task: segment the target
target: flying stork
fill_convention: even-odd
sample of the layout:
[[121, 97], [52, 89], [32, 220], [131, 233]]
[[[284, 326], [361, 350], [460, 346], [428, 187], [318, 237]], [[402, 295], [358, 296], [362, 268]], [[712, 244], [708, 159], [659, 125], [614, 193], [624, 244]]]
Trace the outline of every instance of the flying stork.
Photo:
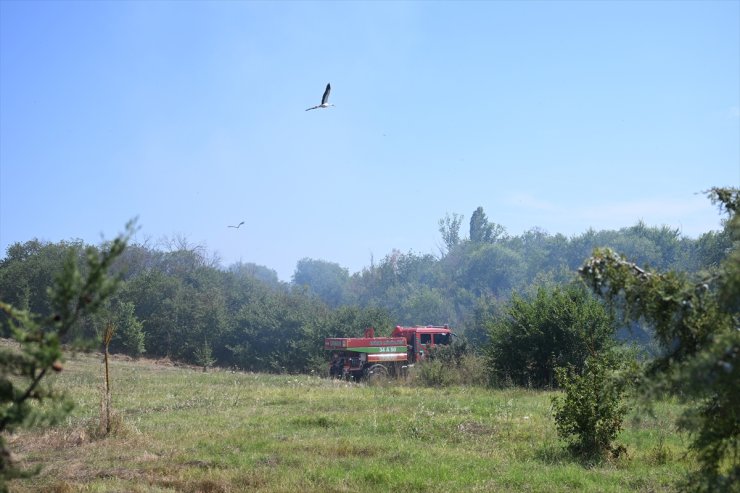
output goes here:
[[235, 226], [231, 225], [227, 226], [230, 228], [237, 228], [235, 229], [241, 228], [239, 227], [245, 223], [245, 221], [241, 221], [238, 225]]
[[333, 104], [329, 104], [328, 101], [331, 89], [331, 87], [329, 83], [328, 83], [324, 92], [322, 99], [321, 104], [307, 109], [305, 110], [307, 111], [319, 108], [326, 108], [330, 106], [334, 106]]

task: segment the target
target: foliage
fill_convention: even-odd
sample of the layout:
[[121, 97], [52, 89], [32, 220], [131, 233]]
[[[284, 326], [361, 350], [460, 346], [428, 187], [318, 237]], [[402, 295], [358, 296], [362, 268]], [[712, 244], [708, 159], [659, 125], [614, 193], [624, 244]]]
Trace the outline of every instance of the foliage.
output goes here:
[[572, 366], [556, 368], [557, 382], [564, 390], [565, 396], [557, 396], [552, 399], [554, 417], [559, 436], [569, 442], [570, 449], [578, 455], [586, 459], [599, 458], [609, 454], [617, 457], [626, 449], [613, 443], [623, 426], [623, 419], [628, 409], [622, 400], [627, 379], [614, 377], [614, 371], [620, 366], [624, 366], [624, 361], [620, 361], [616, 352], [605, 352], [587, 358], [580, 374]]
[[436, 387], [446, 387], [452, 385], [463, 385], [484, 386], [487, 382], [487, 377], [484, 358], [476, 354], [465, 337], [454, 339], [452, 344], [445, 346], [435, 346], [429, 351], [427, 359], [416, 365], [415, 381], [425, 386]]
[[454, 384], [453, 376], [449, 368], [441, 360], [429, 360], [417, 364], [418, 368], [415, 368], [415, 374], [416, 380], [424, 386], [431, 387], [444, 387]]
[[197, 348], [196, 349], [194, 355], [195, 363], [202, 367], [203, 371], [207, 371], [208, 368], [212, 366], [216, 363], [216, 359], [213, 357], [213, 353], [210, 345], [207, 340], [204, 340], [203, 345]]
[[579, 272], [593, 290], [619, 311], [628, 320], [644, 319], [654, 327], [656, 338], [664, 351], [649, 364], [644, 384], [645, 391], [673, 391], [690, 405], [681, 425], [693, 433], [692, 447], [699, 461], [699, 469], [688, 479], [686, 490], [727, 491], [740, 482], [740, 393], [737, 386], [740, 381], [740, 245], [740, 190], [714, 188], [707, 193], [713, 202], [719, 204], [730, 216], [725, 226], [733, 240], [733, 248], [720, 264], [697, 279], [676, 271], [660, 272], [641, 267], [609, 249], [597, 249]]
[[[86, 263], [84, 271], [79, 268], [76, 252], [69, 249], [66, 259], [48, 292], [50, 314], [43, 316], [28, 310], [18, 309], [7, 303], [0, 301], [0, 308], [7, 315], [13, 339], [19, 344], [20, 350], [4, 347], [0, 349], [0, 433], [12, 432], [22, 425], [31, 425], [44, 421], [54, 421], [70, 410], [69, 405], [65, 405], [50, 412], [38, 406], [33, 406], [30, 402], [59, 401], [62, 397], [49, 386], [44, 385], [45, 379], [53, 371], [62, 371], [62, 340], [85, 315], [93, 313], [112, 295], [118, 285], [118, 279], [109, 276], [108, 272], [114, 261], [124, 250], [134, 225], [129, 222], [126, 235], [119, 237], [100, 250], [90, 247], [86, 249]], [[21, 473], [14, 467], [4, 436], [0, 435], [0, 482]]]
[[294, 285], [306, 287], [330, 307], [335, 308], [345, 303], [347, 296], [347, 287], [349, 280], [349, 275], [347, 269], [343, 268], [337, 264], [320, 260], [304, 258], [298, 261], [293, 278]]
[[614, 325], [611, 318], [601, 304], [580, 285], [572, 284], [564, 287], [540, 287], [534, 296], [528, 298], [518, 295], [513, 296], [501, 315], [488, 325], [490, 340], [487, 350], [488, 365], [491, 376], [491, 382], [495, 385], [502, 385], [510, 382], [517, 385], [539, 387], [554, 386], [555, 368], [570, 365], [578, 371], [582, 370], [587, 357], [602, 351], [613, 344]]
[[[83, 246], [80, 242], [43, 243], [37, 240], [32, 240], [24, 243], [17, 243], [8, 247], [6, 258], [0, 262], [0, 299], [20, 310], [25, 310], [43, 317], [51, 315], [51, 300], [46, 292], [53, 283], [56, 277], [60, 275], [64, 265], [72, 256], [79, 258], [84, 251]], [[3, 328], [2, 333], [4, 337], [11, 337], [11, 332], [8, 317], [2, 314]]]
[[145, 351], [145, 335], [143, 329], [143, 324], [136, 316], [134, 303], [129, 301], [119, 302], [111, 317], [116, 330], [111, 345], [113, 352], [121, 352], [134, 357], [140, 357]]
[[443, 254], [447, 251], [449, 251], [456, 247], [461, 241], [460, 234], [460, 229], [464, 216], [454, 213], [451, 215], [448, 213], [445, 218], [438, 221], [438, 229], [441, 235], [444, 246], [444, 249], [441, 248]]
[[460, 271], [466, 281], [467, 289], [477, 296], [493, 294], [499, 296], [504, 296], [519, 286], [524, 286], [526, 263], [524, 259], [518, 252], [500, 244], [472, 244], [467, 245], [465, 258], [461, 263]]
[[497, 241], [501, 237], [505, 237], [506, 233], [504, 228], [500, 225], [488, 221], [488, 219], [482, 207], [478, 207], [473, 213], [470, 220], [469, 238], [472, 243], [489, 243]]

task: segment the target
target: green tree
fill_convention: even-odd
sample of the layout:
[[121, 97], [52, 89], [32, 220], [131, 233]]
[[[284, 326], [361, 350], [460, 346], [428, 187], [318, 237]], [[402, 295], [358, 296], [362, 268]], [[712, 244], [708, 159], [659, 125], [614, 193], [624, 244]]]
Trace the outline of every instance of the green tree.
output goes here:
[[[47, 294], [47, 289], [62, 270], [69, 257], [74, 256], [77, 262], [84, 262], [84, 246], [80, 241], [54, 243], [42, 242], [36, 239], [22, 243], [17, 243], [8, 247], [6, 258], [0, 261], [0, 298], [7, 303], [11, 304], [16, 308], [29, 311], [41, 316], [46, 316], [50, 314], [51, 310], [50, 300]], [[5, 322], [3, 331], [6, 336], [10, 336], [9, 327]]]
[[260, 280], [266, 284], [276, 288], [279, 287], [280, 283], [277, 272], [274, 270], [264, 266], [251, 263], [245, 263], [240, 261], [231, 265], [227, 270], [237, 276], [251, 277]]
[[458, 280], [471, 291], [477, 295], [494, 294], [504, 296], [508, 294], [513, 288], [521, 286], [526, 283], [526, 261], [518, 252], [499, 244], [477, 244], [471, 243], [466, 248], [466, 255], [458, 271], [462, 277]]
[[136, 318], [142, 322], [146, 343], [148, 348], [147, 353], [152, 356], [172, 356], [179, 352], [177, 336], [175, 331], [177, 322], [175, 317], [174, 302], [183, 284], [180, 279], [166, 274], [158, 269], [151, 269], [129, 280], [122, 288], [119, 299], [131, 302], [135, 307]]
[[687, 274], [671, 271], [661, 273], [641, 267], [609, 249], [597, 249], [580, 270], [582, 276], [596, 293], [603, 298], [628, 320], [644, 319], [654, 327], [656, 338], [664, 351], [647, 366], [644, 390], [673, 391], [688, 404], [687, 410], [680, 424], [693, 435], [691, 448], [697, 455], [699, 466], [684, 485], [687, 491], [731, 491], [740, 481], [740, 322], [740, 190], [715, 188], [707, 192], [713, 203], [718, 204], [730, 216], [726, 224], [733, 241], [732, 250], [719, 267], [704, 277], [692, 279]]
[[59, 402], [63, 397], [44, 383], [50, 371], [62, 371], [62, 354], [61, 341], [85, 315], [96, 312], [117, 288], [118, 279], [109, 276], [108, 272], [114, 261], [124, 250], [134, 225], [129, 222], [126, 235], [119, 237], [100, 251], [93, 247], [87, 247], [85, 269], [80, 269], [76, 252], [69, 252], [61, 271], [48, 289], [50, 313], [44, 317], [27, 310], [20, 310], [5, 302], [0, 302], [0, 308], [8, 316], [13, 339], [19, 344], [20, 350], [10, 347], [0, 348], [0, 491], [7, 488], [5, 481], [22, 473], [13, 465], [4, 435], [20, 426], [58, 419], [70, 410], [70, 404], [51, 411], [42, 407], [31, 405], [31, 401], [42, 402], [46, 401]]
[[452, 250], [461, 242], [460, 233], [460, 229], [464, 216], [454, 213], [451, 216], [448, 212], [444, 218], [438, 221], [438, 229], [442, 237], [444, 248], [441, 248], [443, 255]]
[[216, 362], [215, 358], [213, 356], [213, 352], [210, 345], [206, 339], [204, 339], [203, 345], [195, 349], [194, 353], [195, 363], [202, 367], [204, 372]]
[[450, 302], [446, 299], [441, 291], [435, 288], [430, 288], [424, 284], [416, 288], [405, 299], [401, 307], [401, 313], [399, 313], [398, 323], [405, 325], [442, 325], [451, 322], [454, 316], [454, 310]]
[[143, 323], [135, 316], [135, 305], [131, 302], [119, 302], [113, 312], [111, 318], [116, 329], [114, 336], [111, 343], [111, 348], [113, 352], [121, 352], [134, 357], [139, 357], [145, 352], [145, 335], [143, 329]]
[[293, 283], [298, 286], [305, 286], [322, 300], [330, 307], [335, 308], [344, 303], [347, 295], [347, 287], [349, 280], [349, 274], [346, 268], [343, 268], [338, 264], [321, 260], [317, 260], [305, 258], [298, 261], [293, 278]]
[[492, 228], [482, 207], [479, 206], [473, 213], [470, 220], [469, 237], [471, 242], [480, 243], [487, 243], [491, 241], [492, 233]]
[[611, 318], [603, 306], [580, 285], [572, 284], [565, 287], [540, 287], [532, 298], [526, 298], [515, 294], [504, 309], [488, 326], [490, 341], [487, 350], [487, 357], [493, 383], [503, 383], [510, 381], [516, 385], [542, 387], [554, 385], [555, 368], [570, 365], [580, 372], [588, 356], [602, 351], [613, 345], [614, 326]]
[[504, 227], [498, 224], [489, 221], [482, 207], [478, 207], [473, 213], [470, 220], [469, 238], [472, 243], [492, 243], [498, 240], [506, 237], [506, 231]]

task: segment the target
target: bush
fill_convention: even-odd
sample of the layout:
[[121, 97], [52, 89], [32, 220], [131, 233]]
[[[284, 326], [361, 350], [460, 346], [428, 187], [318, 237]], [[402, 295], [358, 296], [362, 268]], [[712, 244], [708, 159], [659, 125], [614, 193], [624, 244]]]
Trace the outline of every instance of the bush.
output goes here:
[[416, 381], [424, 386], [435, 387], [442, 387], [452, 385], [454, 382], [450, 369], [440, 360], [428, 360], [419, 364]]
[[620, 364], [613, 352], [605, 355], [588, 357], [582, 373], [578, 374], [571, 366], [566, 368], [562, 367], [556, 369], [558, 383], [562, 386], [565, 392], [564, 396], [554, 397], [552, 401], [557, 431], [560, 437], [569, 442], [569, 448], [579, 456], [601, 458], [607, 455], [618, 456], [625, 451], [624, 447], [612, 444], [622, 428], [623, 419], [627, 411], [627, 406], [621, 401], [625, 390], [625, 379], [619, 379], [614, 374], [614, 368]]
[[508, 381], [515, 385], [541, 388], [555, 386], [555, 367], [571, 366], [580, 372], [588, 355], [595, 351], [602, 351], [614, 345], [614, 327], [611, 316], [599, 302], [581, 285], [572, 284], [565, 287], [540, 288], [535, 295], [529, 298], [514, 295], [501, 316], [489, 324], [490, 343], [487, 347], [487, 364], [490, 374], [490, 380], [493, 385]]
[[484, 358], [474, 354], [467, 340], [463, 338], [448, 346], [436, 346], [429, 353], [429, 358], [417, 365], [418, 370], [415, 374], [415, 380], [422, 385], [426, 386], [441, 387], [453, 385], [485, 385], [487, 381]]

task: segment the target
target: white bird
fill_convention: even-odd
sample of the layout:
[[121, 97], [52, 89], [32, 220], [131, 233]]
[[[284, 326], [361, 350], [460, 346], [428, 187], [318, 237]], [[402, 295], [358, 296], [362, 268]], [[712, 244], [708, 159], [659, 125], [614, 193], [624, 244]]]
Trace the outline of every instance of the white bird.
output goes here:
[[245, 221], [241, 221], [237, 226], [230, 225], [227, 227], [232, 228], [237, 228], [235, 229], [241, 228], [239, 227], [245, 223]]
[[328, 83], [324, 92], [322, 99], [321, 104], [307, 109], [305, 110], [307, 111], [319, 108], [326, 108], [330, 106], [334, 106], [333, 104], [329, 104], [328, 101], [331, 89], [331, 87], [329, 83]]

